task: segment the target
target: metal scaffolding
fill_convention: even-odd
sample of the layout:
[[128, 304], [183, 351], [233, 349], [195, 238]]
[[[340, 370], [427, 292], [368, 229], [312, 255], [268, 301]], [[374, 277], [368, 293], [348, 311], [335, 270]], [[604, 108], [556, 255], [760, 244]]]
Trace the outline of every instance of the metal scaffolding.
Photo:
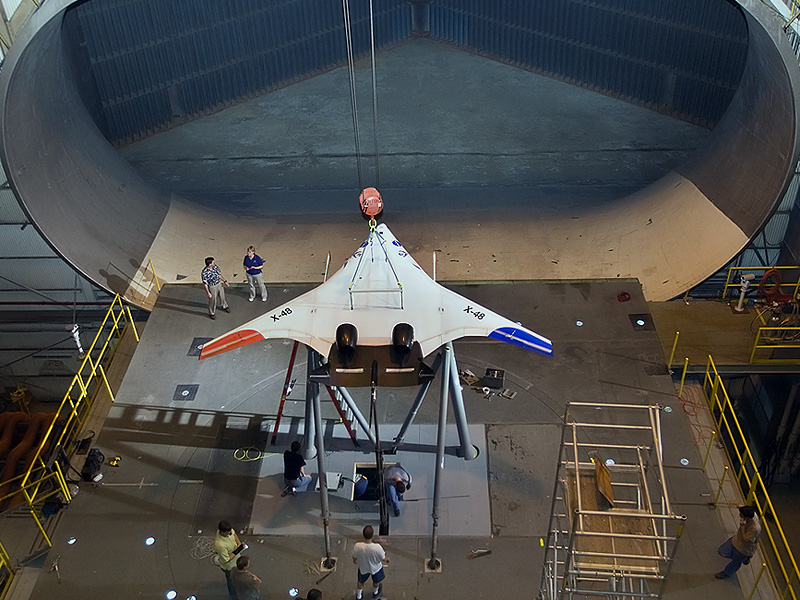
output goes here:
[[661, 598], [666, 583], [686, 517], [674, 514], [669, 499], [662, 462], [660, 406], [582, 403], [568, 403], [565, 413], [539, 599], [546, 600], [605, 597], [616, 600], [632, 598]]

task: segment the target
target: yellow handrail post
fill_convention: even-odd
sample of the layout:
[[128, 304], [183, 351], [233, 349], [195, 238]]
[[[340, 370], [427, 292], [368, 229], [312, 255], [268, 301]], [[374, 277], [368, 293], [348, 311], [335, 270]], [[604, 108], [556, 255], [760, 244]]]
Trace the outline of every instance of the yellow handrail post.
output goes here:
[[760, 472], [757, 471], [753, 480], [751, 484], [750, 488], [745, 504], [747, 505], [751, 505], [755, 496], [755, 492], [757, 487], [760, 482], [761, 484], [761, 479]]
[[132, 329], [134, 333], [135, 338], [137, 342], [137, 344], [140, 340], [135, 324], [132, 318], [132, 316], [130, 312], [129, 306], [124, 307], [127, 312], [128, 320]]
[[750, 357], [749, 364], [753, 364], [756, 351], [759, 346], [759, 343], [762, 331], [763, 328], [759, 328], [756, 337], [751, 353]]
[[153, 278], [156, 284], [158, 292], [160, 292], [161, 288], [160, 283], [157, 277], [153, 264], [152, 259], [148, 258], [152, 274], [153, 274]]
[[32, 505], [29, 508], [30, 512], [34, 519], [44, 539], [49, 548], [53, 545], [37, 515], [35, 510]]
[[717, 494], [713, 503], [713, 505], [717, 505], [720, 496], [722, 492], [724, 482], [726, 478], [729, 469], [727, 465], [724, 468], [723, 474], [720, 480]]
[[728, 289], [730, 282], [732, 272], [734, 268], [732, 267], [730, 268], [729, 268], [724, 288], [724, 295], [723, 297], [726, 301], [728, 297]]
[[668, 363], [667, 364], [668, 368], [671, 368], [673, 362], [676, 349], [680, 333], [680, 332], [676, 330], [675, 338], [674, 341], [669, 359]]
[[10, 557], [1, 543], [0, 544], [0, 568], [4, 568], [8, 575], [3, 589], [0, 589], [0, 597], [3, 597], [3, 594], [9, 590], [15, 574], [15, 570]]
[[101, 364], [98, 368], [102, 376], [106, 388], [112, 402], [112, 404], [115, 400], [113, 392], [108, 381], [104, 370]]
[[766, 568], [766, 563], [762, 563], [762, 565], [758, 575], [755, 580], [750, 594], [746, 600], [751, 600], [757, 588], [759, 582]]
[[60, 465], [56, 460], [54, 464], [57, 476], [58, 483], [62, 493], [64, 496], [64, 501], [68, 503], [72, 500], [72, 495], [66, 482], [66, 480]]
[[678, 395], [679, 398], [682, 398], [682, 395], [684, 387], [685, 378], [687, 373], [689, 361], [688, 357], [686, 357], [684, 362], [684, 366], [681, 379], [681, 382]]
[[710, 454], [711, 449], [716, 435], [716, 431], [712, 429], [711, 436], [705, 457], [702, 468], [705, 472], [706, 465], [708, 461]]

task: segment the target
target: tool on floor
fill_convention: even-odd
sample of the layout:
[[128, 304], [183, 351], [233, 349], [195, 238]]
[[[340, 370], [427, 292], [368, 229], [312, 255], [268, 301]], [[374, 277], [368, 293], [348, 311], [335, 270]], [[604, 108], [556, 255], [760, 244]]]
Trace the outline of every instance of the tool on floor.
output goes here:
[[474, 550], [466, 557], [469, 559], [473, 559], [481, 557], [486, 556], [492, 553], [492, 550], [488, 549], [477, 549], [479, 550]]
[[319, 585], [320, 583], [334, 572], [333, 570], [330, 570], [317, 580], [316, 579], [315, 585]]
[[58, 580], [58, 584], [61, 585], [62, 581], [59, 568], [59, 562], [62, 554], [58, 553], [48, 572], [55, 572]]

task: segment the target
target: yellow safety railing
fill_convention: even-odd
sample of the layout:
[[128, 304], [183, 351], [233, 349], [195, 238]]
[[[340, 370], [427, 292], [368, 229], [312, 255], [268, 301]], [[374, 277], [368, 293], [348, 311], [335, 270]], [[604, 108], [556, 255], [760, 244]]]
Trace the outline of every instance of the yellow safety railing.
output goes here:
[[781, 285], [788, 295], [790, 289], [793, 297], [797, 297], [798, 291], [800, 291], [800, 267], [796, 266], [778, 266], [772, 267], [757, 266], [753, 267], [733, 267], [729, 268], [723, 292], [723, 299], [734, 298], [739, 295], [740, 283], [739, 279], [743, 275], [752, 273], [756, 275], [753, 285], [758, 285], [761, 279], [766, 272], [772, 270], [778, 271], [781, 275], [782, 279], [787, 278], [786, 280], [782, 280]]
[[156, 285], [156, 287], [159, 293], [160, 293], [161, 289], [161, 285], [159, 280], [156, 274], [154, 265], [153, 264], [152, 259], [148, 259], [153, 279]]
[[30, 463], [29, 467], [19, 480], [19, 486], [13, 493], [22, 493], [30, 511], [46, 543], [52, 545], [34, 506], [59, 491], [66, 502], [72, 500], [65, 478], [58, 460], [51, 460], [52, 467], [47, 466], [45, 453], [69, 447], [73, 443], [88, 415], [97, 391], [106, 389], [113, 403], [114, 395], [107, 378], [103, 364], [108, 361], [122, 336], [126, 325], [130, 327], [138, 343], [139, 338], [129, 307], [123, 305], [121, 297], [116, 295], [84, 358]]
[[761, 518], [762, 532], [760, 546], [768, 568], [780, 597], [796, 600], [800, 597], [800, 571], [759, 471], [727, 392], [711, 356], [708, 356], [703, 388], [717, 431], [724, 443], [735, 478], [748, 504], [755, 505]]
[[9, 556], [2, 544], [0, 542], [0, 600], [3, 600], [7, 595], [14, 577], [14, 570]]
[[[800, 364], [800, 327], [759, 327], [750, 357], [750, 364]], [[787, 356], [781, 357], [775, 357], [775, 350], [797, 350], [796, 357]], [[769, 356], [757, 356], [758, 351], [769, 350]]]

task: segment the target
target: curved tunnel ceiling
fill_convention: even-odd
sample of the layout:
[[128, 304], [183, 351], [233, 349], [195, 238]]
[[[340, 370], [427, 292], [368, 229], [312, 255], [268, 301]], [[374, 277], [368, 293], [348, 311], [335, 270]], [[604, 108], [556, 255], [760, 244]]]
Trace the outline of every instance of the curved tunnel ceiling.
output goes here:
[[[741, 2], [747, 27], [747, 56], [739, 84], [725, 112], [691, 157], [642, 189], [596, 203], [532, 200], [523, 189], [501, 211], [493, 200], [508, 194], [513, 182], [496, 182], [489, 192], [465, 192], [475, 205], [465, 214], [464, 188], [441, 186], [453, 173], [423, 174], [441, 184], [435, 192], [422, 186], [401, 191], [391, 181], [416, 182], [423, 176], [418, 162], [397, 160], [386, 172], [387, 223], [414, 254], [441, 251], [451, 259], [439, 262], [438, 277], [443, 280], [638, 278], [648, 300], [671, 299], [710, 275], [745, 246], [771, 215], [788, 185], [798, 154], [795, 93], [799, 80], [796, 60], [772, 14], [759, 2]], [[252, 242], [263, 245], [272, 259], [271, 281], [320, 281], [325, 250], [332, 250], [335, 263], [347, 256], [364, 236], [364, 226], [351, 209], [358, 190], [350, 155], [328, 157], [327, 169], [344, 173], [340, 182], [321, 189], [311, 161], [298, 163], [311, 183], [262, 206], [259, 214], [243, 214], [231, 205], [241, 183], [236, 172], [212, 194], [228, 198], [221, 204], [194, 202], [135, 170], [99, 131], [96, 110], [76, 80], [74, 60], [65, 46], [64, 12], [72, 2], [49, 0], [36, 12], [9, 52], [0, 79], [2, 99], [2, 160], [15, 193], [34, 224], [60, 255], [97, 284], [147, 307], [153, 285], [147, 272], [151, 259], [161, 280], [197, 282], [203, 257], [212, 253], [228, 273], [237, 270], [244, 246]], [[433, 193], [444, 209], [437, 215], [426, 212]], [[464, 166], [464, 179], [482, 167], [478, 161]], [[527, 167], [521, 163], [503, 170], [511, 178]], [[312, 197], [315, 208], [296, 204], [297, 196]], [[294, 97], [301, 109], [311, 105], [307, 95]], [[476, 109], [490, 113], [501, 104], [492, 102]], [[420, 118], [410, 112], [408, 124]], [[478, 179], [473, 187], [487, 186]]]

